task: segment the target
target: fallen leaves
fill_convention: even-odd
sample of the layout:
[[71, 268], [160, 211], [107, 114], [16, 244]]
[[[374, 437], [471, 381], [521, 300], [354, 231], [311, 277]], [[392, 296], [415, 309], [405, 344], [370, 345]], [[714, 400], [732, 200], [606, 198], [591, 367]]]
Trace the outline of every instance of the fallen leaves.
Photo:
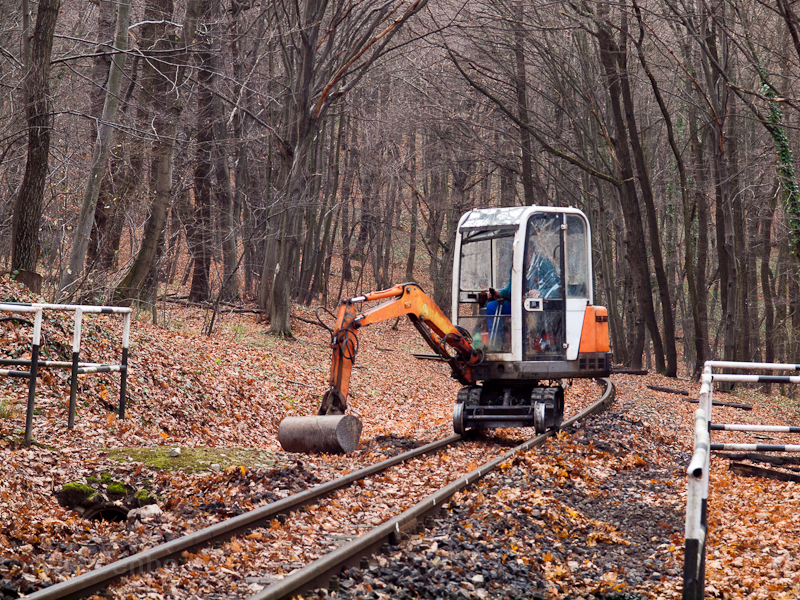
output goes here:
[[[0, 567], [0, 578], [33, 588], [69, 577], [294, 492], [293, 484], [311, 473], [324, 480], [408, 448], [403, 443], [428, 441], [449, 435], [452, 404], [459, 385], [448, 378], [446, 366], [428, 361], [393, 360], [410, 352], [427, 352], [415, 329], [405, 322], [395, 332], [388, 323], [363, 329], [349, 409], [364, 422], [362, 450], [349, 457], [318, 457], [274, 483], [255, 465], [238, 465], [222, 473], [159, 473], [142, 464], [118, 465], [101, 451], [105, 447], [146, 446], [279, 449], [274, 433], [283, 416], [315, 413], [320, 394], [326, 387], [330, 357], [325, 332], [297, 322], [297, 342], [266, 336], [263, 326], [242, 316], [231, 316], [211, 339], [191, 333], [192, 325], [203, 321], [198, 311], [173, 312], [188, 325], [168, 331], [134, 320], [126, 421], [115, 418], [120, 382], [115, 376], [80, 376], [76, 429], [66, 430], [67, 376], [63, 370], [46, 370], [37, 389], [34, 429], [39, 446], [27, 449], [15, 442], [24, 424], [27, 387], [20, 382], [3, 380], [13, 415], [0, 420], [0, 556], [20, 561], [12, 568]], [[235, 580], [243, 591], [250, 575], [284, 574], [329, 548], [311, 540], [330, 534], [356, 535], [414, 500], [410, 490], [440, 484], [474, 469], [485, 460], [486, 439], [464, 449], [421, 458], [401, 475], [332, 496], [327, 507], [291, 516], [284, 525], [277, 521], [217, 548], [188, 555], [184, 568], [169, 582], [152, 573], [129, 579], [118, 595], [177, 597], [207, 594]], [[790, 554], [800, 541], [800, 486], [738, 478], [712, 459], [708, 576], [710, 588], [731, 597], [786, 598], [800, 586], [800, 567]], [[579, 444], [563, 434], [546, 457], [533, 453], [501, 465], [504, 474], [521, 465], [562, 491], [616, 502], [614, 484], [618, 471], [641, 476], [656, 485], [650, 474], [668, 459], [668, 450], [690, 451], [693, 406], [672, 395], [645, 389], [646, 384], [659, 383], [696, 393], [692, 382], [616, 375], [620, 418], [647, 422], [635, 447], [623, 447], [612, 440]], [[520, 561], [540, 564], [522, 552], [537, 540], [524, 538], [512, 522], [499, 522], [511, 513], [530, 516], [556, 544], [580, 538], [587, 549], [631, 545], [622, 529], [533, 489], [512, 485], [474, 496], [473, 515], [486, 504]], [[167, 511], [161, 520], [133, 525], [86, 521], [56, 505], [51, 493], [62, 485], [108, 469], [131, 482], [149, 481]], [[87, 316], [82, 360], [111, 363], [119, 361], [119, 334], [111, 321]], [[566, 560], [549, 551], [540, 556], [553, 587], [566, 594], [595, 565], [591, 556]], [[660, 478], [658, 491], [644, 491], [636, 501], [649, 507], [665, 503], [684, 511], [685, 475], [679, 469]], [[788, 407], [754, 396], [752, 415], [721, 407], [713, 414], [725, 423], [743, 419], [778, 424], [790, 419]], [[46, 349], [51, 358], [68, 359], [72, 331], [68, 321], [45, 320]], [[25, 356], [29, 349], [29, 328], [5, 322], [0, 327], [0, 346], [8, 355]], [[589, 382], [577, 382], [567, 395], [568, 412], [596, 400], [598, 388]], [[680, 578], [666, 578], [650, 586], [665, 597], [676, 596]], [[657, 551], [677, 563], [682, 560], [680, 535]], [[602, 574], [603, 591], [619, 591], [620, 575], [612, 569]], [[754, 441], [745, 434], [714, 432], [714, 441]], [[529, 431], [495, 431], [498, 439], [522, 439]], [[15, 285], [0, 281], [3, 293], [20, 293]], [[234, 324], [248, 333], [245, 340], [231, 330]], [[463, 537], [468, 540], [480, 533], [465, 527]], [[655, 522], [661, 537], [672, 533]]]

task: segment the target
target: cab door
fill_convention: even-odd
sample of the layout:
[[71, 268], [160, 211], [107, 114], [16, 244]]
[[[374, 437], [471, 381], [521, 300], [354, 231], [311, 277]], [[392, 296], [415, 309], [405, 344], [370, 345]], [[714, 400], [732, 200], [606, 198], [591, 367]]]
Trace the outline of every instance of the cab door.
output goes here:
[[537, 212], [530, 216], [526, 225], [522, 279], [522, 345], [524, 361], [554, 361], [566, 359], [566, 332], [567, 310], [565, 287], [565, 215], [561, 213]]
[[577, 360], [586, 307], [592, 303], [590, 238], [588, 222], [582, 214], [565, 214], [565, 275], [566, 309], [566, 360]]

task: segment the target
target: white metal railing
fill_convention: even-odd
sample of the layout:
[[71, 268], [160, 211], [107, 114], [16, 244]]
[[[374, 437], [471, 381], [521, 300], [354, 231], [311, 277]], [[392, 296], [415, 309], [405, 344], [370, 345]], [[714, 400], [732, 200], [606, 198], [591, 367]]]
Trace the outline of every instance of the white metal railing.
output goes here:
[[[77, 378], [79, 374], [112, 372], [120, 372], [120, 396], [118, 414], [120, 419], [124, 419], [125, 411], [127, 375], [131, 313], [132, 308], [85, 305], [68, 305], [41, 303], [0, 303], [0, 312], [24, 314], [35, 314], [31, 354], [31, 359], [20, 359], [0, 358], [0, 365], [9, 366], [28, 366], [28, 371], [0, 369], [0, 375], [27, 378], [29, 382], [25, 437], [25, 443], [30, 445], [32, 438], [32, 425], [38, 367], [71, 368], [71, 378], [68, 428], [73, 428], [76, 408]], [[120, 364], [83, 363], [79, 362], [82, 321], [84, 314], [112, 314], [123, 315], [122, 355]], [[43, 311], [74, 312], [74, 320], [72, 354], [72, 362], [43, 360], [39, 359]]]
[[685, 529], [685, 549], [682, 599], [687, 600], [702, 600], [704, 593], [706, 540], [708, 532], [708, 511], [710, 452], [714, 450], [767, 451], [800, 452], [800, 445], [756, 444], [711, 444], [710, 432], [715, 430], [765, 432], [800, 433], [800, 427], [751, 424], [716, 424], [712, 422], [713, 382], [784, 383], [800, 383], [800, 377], [744, 374], [714, 374], [712, 369], [800, 371], [800, 365], [777, 363], [756, 363], [721, 361], [707, 361], [704, 366], [699, 396], [699, 407], [695, 414], [694, 439], [694, 450], [688, 469], [687, 505]]

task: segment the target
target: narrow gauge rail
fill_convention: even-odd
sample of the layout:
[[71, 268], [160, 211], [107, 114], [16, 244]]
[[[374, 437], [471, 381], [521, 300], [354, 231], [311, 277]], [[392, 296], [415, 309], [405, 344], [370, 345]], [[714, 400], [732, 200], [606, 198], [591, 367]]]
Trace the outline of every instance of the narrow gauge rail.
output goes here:
[[[412, 507], [355, 539], [269, 586], [247, 600], [277, 600], [290, 597], [308, 590], [327, 586], [333, 576], [337, 576], [343, 567], [357, 565], [361, 557], [371, 555], [401, 532], [412, 528], [424, 518], [437, 512], [454, 494], [479, 480], [514, 455], [541, 445], [555, 432], [549, 431], [532, 438], [488, 462], [425, 498]], [[576, 415], [564, 421], [563, 428], [605, 410], [612, 404], [615, 394], [615, 388], [608, 378], [603, 378], [604, 392], [600, 399]]]
[[[439, 451], [464, 439], [461, 435], [455, 434], [393, 457], [259, 508], [213, 525], [43, 589], [25, 597], [34, 600], [55, 600], [85, 597], [128, 575], [147, 572], [164, 566], [171, 561], [177, 561], [181, 554], [216, 544], [256, 528], [266, 526], [279, 515], [289, 513], [314, 502], [335, 491], [349, 487], [357, 481], [417, 457]], [[438, 491], [410, 509], [293, 573], [263, 590], [253, 598], [287, 597], [302, 590], [322, 586], [346, 564], [354, 564], [362, 556], [372, 553], [402, 530], [414, 525], [418, 519], [437, 511], [454, 493], [472, 483], [518, 452], [532, 448], [543, 443], [554, 432], [549, 432], [533, 438], [489, 462]], [[614, 385], [608, 380], [603, 378], [604, 392], [600, 400], [564, 422], [564, 427], [607, 408], [614, 399]], [[288, 586], [294, 586], [291, 591], [279, 592]], [[427, 503], [420, 514], [417, 508]]]

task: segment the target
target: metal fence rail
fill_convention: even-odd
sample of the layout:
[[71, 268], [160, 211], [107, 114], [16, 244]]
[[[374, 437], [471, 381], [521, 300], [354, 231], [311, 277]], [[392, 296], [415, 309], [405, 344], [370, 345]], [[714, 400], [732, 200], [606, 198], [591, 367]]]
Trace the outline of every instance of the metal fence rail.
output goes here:
[[742, 374], [714, 374], [712, 369], [800, 371], [800, 364], [731, 362], [727, 361], [707, 361], [704, 366], [699, 396], [699, 409], [695, 412], [694, 445], [693, 455], [687, 470], [688, 481], [687, 490], [687, 505], [685, 529], [685, 549], [682, 600], [700, 600], [704, 597], [706, 543], [708, 532], [708, 510], [710, 455], [711, 450], [726, 450], [800, 452], [800, 445], [782, 444], [712, 444], [710, 437], [710, 431], [767, 432], [800, 433], [800, 427], [753, 424], [712, 424], [713, 382], [737, 382], [800, 383], [800, 377]]
[[[76, 409], [77, 379], [78, 374], [120, 372], [120, 396], [118, 414], [120, 419], [124, 419], [125, 411], [130, 324], [132, 308], [85, 305], [68, 305], [41, 303], [0, 303], [0, 312], [23, 314], [35, 314], [31, 354], [31, 360], [0, 358], [0, 365], [11, 366], [28, 366], [28, 371], [0, 369], [0, 376], [6, 376], [27, 378], [29, 382], [26, 420], [25, 443], [29, 446], [32, 440], [32, 425], [36, 387], [36, 382], [39, 367], [54, 368], [71, 368], [71, 377], [68, 428], [73, 429]], [[83, 314], [106, 314], [123, 316], [122, 353], [120, 364], [80, 363], [79, 358]], [[42, 315], [46, 311], [74, 312], [72, 355], [72, 362], [62, 361], [39, 360]]]

